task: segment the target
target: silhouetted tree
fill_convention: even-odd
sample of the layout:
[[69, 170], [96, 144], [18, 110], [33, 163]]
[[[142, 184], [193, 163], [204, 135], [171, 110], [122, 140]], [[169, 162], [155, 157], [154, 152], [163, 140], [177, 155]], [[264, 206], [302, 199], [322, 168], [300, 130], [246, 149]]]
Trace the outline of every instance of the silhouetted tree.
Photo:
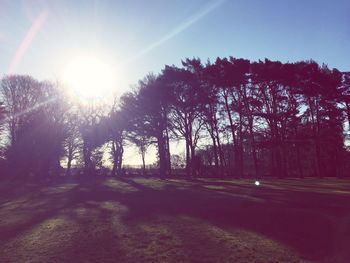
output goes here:
[[343, 109], [346, 115], [348, 124], [348, 130], [350, 134], [350, 72], [346, 72], [342, 74], [342, 83], [341, 88], [340, 90], [341, 94], [339, 98], [339, 101], [342, 105], [343, 103]]
[[[243, 111], [242, 96], [240, 90], [242, 85], [246, 85], [246, 77], [247, 69], [235, 62], [233, 58], [227, 59], [216, 58], [215, 64], [208, 66], [208, 74], [209, 81], [216, 91], [219, 97], [219, 100], [222, 106], [220, 110], [226, 114], [225, 120], [226, 126], [231, 133], [234, 150], [234, 157], [235, 169], [238, 175], [242, 176], [244, 172], [243, 149], [243, 130], [244, 126]], [[248, 71], [249, 69], [249, 60], [248, 62]]]
[[139, 133], [131, 134], [128, 136], [128, 138], [139, 150], [140, 155], [141, 153], [142, 165], [143, 174], [146, 174], [146, 164], [145, 160], [148, 147], [152, 144], [152, 142], [148, 137], [147, 135], [142, 135], [142, 132]]
[[118, 104], [116, 99], [115, 99], [108, 117], [105, 121], [106, 121], [105, 125], [107, 128], [107, 137], [109, 141], [109, 150], [111, 158], [112, 163], [112, 167], [111, 176], [115, 176], [116, 174], [121, 175], [122, 169], [122, 165], [124, 149], [124, 144], [125, 134], [128, 124], [129, 120], [127, 119], [126, 112], [121, 111]]
[[336, 176], [345, 175], [349, 155], [344, 144], [344, 127], [350, 127], [350, 75], [312, 61], [289, 63], [267, 60], [255, 62], [231, 57], [216, 59], [214, 64], [209, 61], [204, 65], [200, 59], [184, 59], [181, 66], [166, 66], [159, 75], [150, 74], [140, 81], [134, 90], [126, 93], [112, 104], [112, 108], [91, 101], [84, 106], [68, 100], [58, 83], [40, 82], [29, 76], [6, 76], [1, 80], [0, 129], [0, 137], [5, 144], [5, 155], [7, 163], [12, 164], [13, 174], [33, 174], [42, 176], [60, 173], [60, 161], [66, 160], [66, 175], [70, 174], [73, 160], [82, 160], [84, 173], [89, 176], [102, 167], [104, 152], [109, 151], [112, 164], [112, 175], [121, 174], [125, 142], [131, 142], [137, 146], [141, 155], [144, 174], [147, 147], [152, 144], [157, 145], [160, 176], [171, 175], [171, 161], [177, 162], [170, 154], [170, 140], [185, 140], [186, 175], [200, 175], [198, 167], [206, 167], [206, 173], [211, 174], [261, 177], [266, 174], [277, 176]]
[[341, 112], [337, 104], [337, 99], [339, 95], [338, 87], [340, 86], [341, 76], [340, 72], [333, 70], [329, 70], [324, 64], [321, 68], [317, 63], [311, 61], [309, 62], [302, 62], [298, 64], [299, 68], [298, 72], [299, 76], [298, 84], [302, 88], [303, 104], [306, 108], [302, 116], [310, 128], [310, 137], [314, 146], [315, 160], [314, 170], [316, 175], [322, 177], [328, 173], [325, 165], [328, 161], [334, 176], [338, 173], [335, 165], [339, 165], [339, 155], [343, 150], [343, 118]]
[[207, 130], [212, 141], [214, 163], [215, 171], [219, 172], [219, 165], [220, 167], [220, 171], [222, 174], [224, 166], [224, 162], [223, 153], [221, 147], [219, 127], [219, 122], [220, 98], [218, 89], [216, 85], [216, 77], [218, 77], [213, 71], [214, 66], [208, 62], [204, 69], [201, 71], [202, 83], [202, 87], [204, 94], [202, 101], [203, 105], [202, 109], [203, 113], [202, 114], [205, 126]]
[[257, 87], [261, 105], [259, 108], [259, 116], [263, 118], [264, 122], [268, 128], [268, 138], [266, 138], [270, 144], [271, 154], [271, 173], [276, 176], [285, 176], [287, 171], [286, 166], [285, 144], [287, 123], [289, 117], [295, 113], [294, 109], [288, 104], [290, 103], [289, 96], [290, 90], [287, 84], [284, 80], [284, 74], [285, 66], [280, 62], [274, 62], [266, 59], [264, 62], [252, 63], [252, 76], [253, 82]]
[[185, 159], [180, 155], [176, 154], [172, 154], [171, 157], [171, 167], [174, 169], [183, 169], [181, 168], [185, 167]]
[[71, 172], [72, 162], [73, 160], [77, 160], [78, 157], [81, 152], [82, 145], [82, 141], [79, 130], [79, 118], [77, 114], [73, 112], [68, 114], [65, 123], [66, 137], [64, 141], [65, 154], [66, 160], [66, 171], [65, 176], [69, 176]]
[[103, 110], [100, 105], [95, 105], [92, 103], [89, 105], [84, 105], [84, 107], [80, 109], [79, 119], [79, 130], [81, 135], [82, 141], [82, 157], [84, 165], [84, 175], [89, 176], [95, 174], [95, 163], [93, 159], [93, 151], [98, 147], [102, 145], [106, 142], [106, 130], [104, 124], [101, 120], [103, 116]]
[[6, 110], [4, 105], [3, 102], [0, 101], [0, 158], [3, 158], [3, 144], [5, 140], [4, 135], [5, 127], [6, 114]]
[[8, 159], [13, 166], [13, 169], [19, 173], [25, 174], [32, 173], [43, 176], [47, 175], [49, 171], [58, 174], [60, 166], [59, 162], [63, 154], [64, 127], [63, 118], [66, 107], [63, 96], [58, 84], [47, 82], [40, 82], [28, 76], [21, 76], [17, 75], [3, 78], [1, 82], [1, 88], [8, 114], [7, 122], [8, 126], [10, 143], [8, 146], [6, 154]]
[[193, 174], [191, 166], [197, 145], [204, 122], [202, 116], [202, 102], [201, 104], [202, 95], [200, 81], [195, 71], [199, 70], [195, 67], [201, 67], [200, 61], [193, 60], [193, 61], [188, 60], [182, 63], [186, 69], [181, 69], [174, 66], [166, 66], [162, 73], [162, 77], [167, 89], [171, 91], [171, 95], [169, 103], [170, 107], [170, 119], [173, 124], [172, 129], [173, 133], [177, 136], [181, 136], [185, 139], [186, 153], [186, 170], [188, 175]]
[[169, 125], [168, 121], [169, 107], [168, 98], [169, 100], [169, 90], [165, 88], [161, 79], [153, 75], [148, 75], [144, 80], [139, 82], [138, 89], [136, 92], [132, 93], [131, 92], [122, 97], [121, 102], [121, 109], [129, 120], [129, 125], [135, 126], [130, 129], [134, 131], [137, 130], [142, 131], [142, 136], [146, 135], [150, 138], [154, 138], [157, 142], [158, 153], [160, 173], [161, 176], [165, 176], [170, 174], [170, 161], [169, 138]]

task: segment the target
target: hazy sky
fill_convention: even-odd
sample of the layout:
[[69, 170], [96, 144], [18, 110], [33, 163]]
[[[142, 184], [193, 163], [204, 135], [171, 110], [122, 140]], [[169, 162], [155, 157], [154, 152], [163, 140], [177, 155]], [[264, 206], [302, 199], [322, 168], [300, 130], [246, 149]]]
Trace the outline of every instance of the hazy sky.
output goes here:
[[30, 74], [39, 79], [50, 78], [59, 78], [65, 66], [71, 58], [77, 55], [93, 54], [111, 61], [115, 66], [119, 81], [119, 88], [124, 89], [149, 72], [157, 72], [166, 64], [178, 64], [185, 57], [199, 57], [203, 59], [229, 55], [257, 60], [265, 57], [285, 61], [293, 61], [312, 58], [319, 62], [325, 62], [331, 67], [336, 67], [345, 71], [350, 71], [350, 1], [346, 0], [263, 0], [184, 0], [168, 1], [164, 0], [146, 1], [127, 0], [121, 1], [80, 1], [0, 0], [0, 74], [13, 73]]

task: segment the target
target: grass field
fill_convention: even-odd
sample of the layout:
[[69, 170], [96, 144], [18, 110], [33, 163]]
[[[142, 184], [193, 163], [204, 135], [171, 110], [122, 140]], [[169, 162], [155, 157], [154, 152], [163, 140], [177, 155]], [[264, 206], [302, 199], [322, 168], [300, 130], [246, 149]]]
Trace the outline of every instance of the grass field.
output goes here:
[[39, 185], [32, 184], [8, 183], [0, 183], [0, 262], [250, 262], [350, 262], [350, 181], [331, 179], [315, 179], [263, 180], [260, 186], [256, 186], [250, 180], [180, 179], [165, 179], [128, 178], [122, 179], [91, 180], [87, 182], [50, 182]]

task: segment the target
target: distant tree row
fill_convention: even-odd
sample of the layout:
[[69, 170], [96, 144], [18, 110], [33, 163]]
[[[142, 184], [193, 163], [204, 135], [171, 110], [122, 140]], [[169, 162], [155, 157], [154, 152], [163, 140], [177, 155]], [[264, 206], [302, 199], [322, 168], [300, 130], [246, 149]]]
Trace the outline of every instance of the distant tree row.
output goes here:
[[143, 163], [142, 172], [146, 172], [145, 159], [149, 145], [155, 145], [158, 153], [158, 175], [169, 176], [174, 172], [171, 167], [180, 169], [178, 160], [171, 155], [171, 141], [184, 141], [185, 160], [183, 172], [189, 176], [216, 176], [253, 177], [274, 176], [278, 177], [331, 176], [349, 176], [350, 153], [345, 143], [349, 134], [350, 114], [350, 75], [312, 61], [285, 63], [267, 60], [255, 62], [230, 57], [217, 59], [213, 62], [202, 63], [199, 59], [185, 59], [180, 67], [167, 65], [159, 75], [149, 75], [139, 82], [136, 88], [108, 105], [91, 104], [83, 106], [70, 101], [60, 83], [40, 82], [28, 76], [6, 76], [1, 80], [0, 129], [3, 146], [2, 172], [7, 168], [8, 175], [33, 175], [43, 177], [62, 173], [61, 163], [66, 167], [64, 173], [70, 176], [72, 167], [80, 167], [81, 175], [95, 174], [97, 169], [102, 167], [102, 156], [108, 152], [112, 166], [110, 173], [117, 176], [123, 173], [122, 165], [125, 142], [130, 142], [137, 146]]

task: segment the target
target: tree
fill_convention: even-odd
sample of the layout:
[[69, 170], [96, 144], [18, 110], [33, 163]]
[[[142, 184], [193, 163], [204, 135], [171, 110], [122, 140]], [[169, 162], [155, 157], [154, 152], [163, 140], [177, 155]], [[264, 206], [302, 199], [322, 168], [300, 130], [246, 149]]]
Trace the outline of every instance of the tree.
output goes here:
[[[233, 143], [235, 168], [239, 176], [243, 176], [244, 172], [243, 139], [244, 131], [243, 133], [244, 125], [242, 94], [241, 90], [243, 86], [247, 85], [247, 74], [249, 70], [249, 61], [241, 59], [225, 58], [217, 58], [214, 65], [208, 65], [208, 72], [207, 70], [208, 81], [217, 94], [221, 107], [220, 111], [226, 115], [224, 118], [224, 123], [231, 133]], [[223, 156], [222, 149], [220, 154]], [[218, 134], [216, 138], [219, 138]]]
[[130, 135], [129, 134], [128, 138], [132, 143], [136, 145], [137, 149], [138, 148], [141, 155], [142, 162], [142, 166], [143, 174], [146, 174], [146, 161], [145, 163], [146, 153], [148, 148], [152, 143], [152, 142], [148, 137], [147, 135], [142, 135], [142, 133], [138, 133]]
[[95, 172], [95, 163], [93, 159], [93, 151], [98, 147], [102, 145], [106, 142], [106, 131], [105, 126], [103, 121], [101, 121], [103, 116], [103, 110], [100, 105], [95, 105], [92, 103], [80, 108], [79, 130], [82, 140], [82, 157], [84, 165], [84, 175], [89, 176], [93, 175]]
[[153, 75], [148, 75], [145, 79], [139, 82], [138, 89], [133, 93], [128, 93], [121, 98], [121, 110], [124, 112], [125, 116], [129, 121], [129, 128], [132, 126], [131, 130], [136, 131], [142, 131], [142, 136], [144, 135], [150, 138], [154, 138], [156, 141], [158, 152], [160, 174], [162, 177], [171, 174], [170, 163], [169, 138], [169, 127], [170, 125], [168, 121], [169, 107], [169, 89], [166, 89], [163, 80]]
[[15, 75], [3, 78], [1, 82], [1, 89], [8, 115], [7, 122], [10, 142], [7, 148], [6, 155], [8, 160], [12, 165], [14, 170], [21, 174], [26, 174], [31, 173], [42, 176], [47, 175], [50, 171], [57, 175], [59, 167], [59, 162], [63, 152], [63, 141], [64, 137], [63, 114], [67, 108], [58, 83], [44, 82], [40, 82], [28, 76]]
[[266, 60], [255, 62], [231, 57], [216, 59], [215, 63], [207, 62], [204, 66], [199, 58], [185, 59], [180, 66], [166, 66], [159, 75], [149, 74], [137, 84], [135, 89], [115, 100], [111, 108], [91, 101], [86, 105], [76, 105], [66, 98], [60, 84], [36, 80], [29, 76], [13, 75], [1, 79], [0, 130], [3, 139], [6, 134], [4, 156], [16, 174], [42, 176], [50, 174], [59, 174], [62, 157], [67, 161], [66, 175], [70, 174], [72, 163], [78, 159], [82, 160], [85, 175], [94, 174], [102, 166], [104, 153], [109, 150], [112, 165], [112, 175], [121, 174], [125, 144], [130, 141], [137, 146], [141, 155], [144, 174], [148, 145], [157, 145], [160, 176], [171, 175], [171, 161], [175, 167], [178, 160], [170, 155], [170, 140], [180, 140], [185, 141], [186, 174], [191, 175], [198, 174], [198, 167], [207, 167], [210, 173], [260, 177], [266, 174], [282, 177], [311, 175], [326, 176], [344, 175], [348, 156], [344, 143], [344, 127], [350, 127], [350, 75], [312, 61], [303, 61], [294, 63]]
[[66, 135], [66, 137], [64, 141], [65, 155], [67, 162], [65, 175], [68, 176], [71, 174], [72, 161], [78, 158], [81, 151], [82, 145], [82, 140], [79, 131], [79, 118], [76, 113], [70, 112], [67, 116], [65, 123]]
[[342, 80], [341, 89], [339, 90], [341, 94], [340, 93], [339, 101], [342, 105], [346, 116], [347, 116], [348, 128], [349, 133], [350, 131], [350, 72], [345, 72], [343, 73], [342, 74]]
[[283, 64], [279, 62], [274, 62], [266, 59], [265, 61], [261, 61], [252, 64], [252, 80], [257, 89], [260, 100], [259, 116], [263, 119], [265, 124], [268, 128], [267, 138], [271, 151], [271, 173], [276, 176], [282, 176], [285, 172], [284, 165], [285, 163], [282, 151], [283, 139], [281, 128], [285, 113], [287, 109], [287, 91], [281, 80], [282, 76], [281, 72]]
[[176, 154], [172, 154], [171, 157], [171, 163], [172, 169], [181, 169], [185, 167], [185, 158], [184, 160], [183, 156]]
[[3, 102], [0, 101], [0, 142], [1, 142], [3, 134], [2, 134], [4, 131], [4, 126], [6, 119], [6, 110], [4, 105]]
[[0, 169], [3, 170], [4, 170], [4, 162], [3, 142], [5, 141], [4, 138], [5, 137], [4, 132], [4, 126], [6, 118], [6, 111], [5, 107], [1, 101], [0, 104]]
[[162, 73], [162, 81], [171, 92], [169, 104], [170, 108], [170, 114], [169, 116], [173, 124], [172, 131], [178, 138], [180, 136], [184, 138], [186, 147], [186, 166], [187, 176], [193, 173], [191, 164], [194, 159], [196, 149], [204, 123], [202, 116], [202, 105], [201, 100], [203, 96], [201, 89], [199, 76], [195, 74], [201, 66], [200, 61], [192, 60], [193, 61], [188, 60], [182, 63], [186, 69], [181, 69], [174, 66], [166, 66]]
[[[314, 147], [314, 153], [315, 159], [314, 172], [316, 176], [322, 177], [328, 174], [337, 174], [338, 170], [336, 166], [339, 165], [339, 158], [340, 154], [343, 150], [343, 118], [341, 111], [338, 107], [337, 98], [339, 98], [339, 88], [341, 81], [341, 74], [336, 70], [330, 70], [324, 64], [321, 68], [317, 63], [311, 61], [298, 63], [298, 82], [303, 98], [303, 104], [306, 108], [302, 116], [306, 123], [310, 128], [310, 132], [307, 134], [311, 140]], [[328, 161], [330, 165], [330, 170], [325, 165]]]
[[103, 121], [105, 121], [105, 125], [107, 129], [107, 136], [109, 143], [109, 151], [111, 156], [111, 160], [113, 165], [111, 175], [114, 176], [117, 174], [121, 175], [122, 169], [122, 165], [124, 149], [124, 145], [125, 133], [128, 123], [126, 113], [118, 109], [118, 104], [116, 99], [115, 99], [110, 112], [108, 118]]

